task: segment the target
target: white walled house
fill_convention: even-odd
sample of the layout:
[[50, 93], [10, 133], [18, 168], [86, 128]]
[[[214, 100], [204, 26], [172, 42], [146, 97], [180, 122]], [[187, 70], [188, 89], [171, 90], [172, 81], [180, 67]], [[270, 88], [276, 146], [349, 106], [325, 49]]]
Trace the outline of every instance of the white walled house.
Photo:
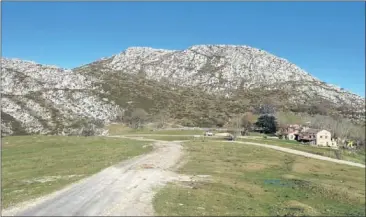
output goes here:
[[329, 131], [325, 130], [320, 130], [320, 131], [316, 133], [316, 145], [321, 146], [333, 146], [334, 144], [333, 140], [332, 142], [331, 133]]

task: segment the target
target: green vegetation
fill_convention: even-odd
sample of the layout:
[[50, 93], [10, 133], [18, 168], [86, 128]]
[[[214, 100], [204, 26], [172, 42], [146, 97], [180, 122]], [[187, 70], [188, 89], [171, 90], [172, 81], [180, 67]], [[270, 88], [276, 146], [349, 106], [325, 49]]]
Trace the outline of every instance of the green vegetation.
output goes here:
[[156, 135], [152, 136], [144, 136], [144, 138], [148, 139], [152, 139], [166, 141], [178, 141], [191, 140], [194, 138], [191, 136], [183, 136], [185, 135], [174, 136], [170, 135], [170, 136], [159, 135]]
[[[249, 111], [257, 115], [262, 105], [270, 105], [274, 107], [276, 111], [287, 113], [291, 111], [295, 113], [322, 114], [340, 116], [345, 108], [338, 112], [339, 106], [320, 98], [316, 100], [317, 97], [310, 98], [302, 105], [295, 105], [288, 100], [294, 95], [293, 90], [280, 90], [268, 89], [265, 87], [251, 89], [239, 88], [234, 91], [230, 91], [231, 98], [225, 97], [225, 93], [221, 94], [209, 94], [206, 87], [204, 85], [193, 88], [171, 84], [167, 78], [160, 81], [146, 79], [144, 70], [142, 68], [139, 74], [131, 74], [124, 70], [118, 71], [114, 71], [107, 68], [103, 68], [103, 62], [97, 62], [84, 67], [73, 70], [88, 76], [95, 76], [101, 79], [99, 82], [94, 84], [99, 88], [94, 91], [101, 99], [106, 97], [109, 101], [113, 101], [118, 105], [125, 109], [135, 109], [139, 108], [145, 110], [153, 120], [157, 116], [161, 116], [157, 119], [172, 119], [185, 126], [190, 126], [208, 127], [221, 126], [229, 122], [231, 118]], [[294, 82], [294, 85], [304, 85], [303, 80], [300, 83]], [[200, 73], [213, 73], [204, 70]]]
[[305, 145], [300, 143], [296, 141], [283, 140], [275, 139], [246, 139], [240, 138], [239, 141], [254, 142], [259, 143], [279, 146], [293, 149], [308, 152], [314, 154], [320, 155], [337, 159], [336, 151], [337, 153], [337, 151], [341, 153], [342, 160], [346, 160], [354, 162], [359, 163], [365, 164], [365, 150], [353, 150], [355, 151], [339, 149], [341, 150], [335, 150], [331, 148], [325, 147], [320, 147]]
[[277, 129], [277, 124], [276, 117], [272, 115], [261, 115], [258, 119], [256, 123], [256, 127], [257, 126], [261, 128], [262, 128], [263, 132], [267, 134], [272, 134], [276, 133]]
[[70, 183], [90, 175], [119, 162], [127, 159], [131, 157], [143, 154], [152, 150], [152, 146], [144, 146], [147, 142], [116, 138], [92, 137], [76, 137], [54, 136], [11, 136], [2, 138], [2, 203], [3, 207], [8, 207], [16, 203], [40, 196], [58, 189], [60, 189]]
[[190, 142], [185, 145], [188, 162], [178, 171], [183, 174], [202, 175], [211, 175], [211, 180], [205, 181], [170, 184], [158, 192], [153, 201], [157, 215], [176, 215], [184, 216], [215, 215], [242, 215], [260, 215], [264, 216], [268, 215], [293, 216], [306, 215], [321, 216], [343, 216], [348, 215], [365, 216], [365, 169], [353, 167], [288, 154], [260, 147], [240, 145], [234, 143], [205, 142]]
[[301, 113], [296, 114], [291, 112], [276, 112], [276, 116], [279, 123], [280, 124], [284, 125], [291, 124], [298, 124], [302, 125], [306, 123], [306, 117], [309, 115], [305, 114], [299, 114]]
[[111, 135], [120, 135], [139, 134], [143, 134], [164, 135], [203, 135], [205, 131], [201, 130], [182, 130], [178, 129], [170, 130], [158, 129], [154, 130], [153, 128], [149, 128], [133, 129], [126, 126], [122, 124], [112, 124], [106, 127], [109, 131], [110, 136]]
[[132, 134], [143, 133], [147, 134], [152, 133], [152, 129], [145, 128], [139, 129], [135, 129], [129, 128], [129, 127], [122, 124], [111, 124], [105, 127], [105, 128], [109, 130], [109, 135], [119, 135]]

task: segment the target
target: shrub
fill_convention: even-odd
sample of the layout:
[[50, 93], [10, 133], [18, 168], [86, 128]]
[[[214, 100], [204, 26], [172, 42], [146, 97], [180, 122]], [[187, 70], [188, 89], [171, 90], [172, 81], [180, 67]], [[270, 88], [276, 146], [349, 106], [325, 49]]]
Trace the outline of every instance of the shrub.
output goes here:
[[342, 158], [342, 150], [336, 149], [338, 150], [334, 150], [335, 155], [337, 159], [341, 160]]

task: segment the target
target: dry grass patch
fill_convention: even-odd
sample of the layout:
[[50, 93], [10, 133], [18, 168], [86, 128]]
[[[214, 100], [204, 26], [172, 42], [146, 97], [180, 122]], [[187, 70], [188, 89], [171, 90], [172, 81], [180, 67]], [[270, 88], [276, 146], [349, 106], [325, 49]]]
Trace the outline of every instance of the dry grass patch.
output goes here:
[[234, 188], [239, 189], [243, 191], [245, 191], [253, 195], [261, 195], [265, 193], [264, 188], [259, 185], [254, 184], [249, 182], [245, 182], [241, 180], [222, 177], [217, 179], [216, 182], [220, 183], [224, 183], [224, 184]]
[[242, 166], [246, 169], [245, 170], [251, 171], [255, 171], [262, 170], [268, 167], [267, 165], [256, 163], [247, 163]]
[[310, 172], [313, 173], [319, 174], [324, 172], [324, 167], [323, 169], [321, 165], [317, 165], [307, 164], [305, 162], [301, 161], [294, 163], [292, 167], [292, 170], [299, 173], [303, 173], [306, 174]]
[[290, 213], [294, 216], [302, 216], [306, 215], [313, 216], [317, 216], [321, 214], [318, 211], [312, 207], [308, 205], [295, 200], [290, 200], [292, 201], [287, 201], [285, 204], [285, 208], [293, 212]]
[[300, 178], [296, 176], [291, 174], [284, 174], [282, 177], [285, 179], [297, 179]]

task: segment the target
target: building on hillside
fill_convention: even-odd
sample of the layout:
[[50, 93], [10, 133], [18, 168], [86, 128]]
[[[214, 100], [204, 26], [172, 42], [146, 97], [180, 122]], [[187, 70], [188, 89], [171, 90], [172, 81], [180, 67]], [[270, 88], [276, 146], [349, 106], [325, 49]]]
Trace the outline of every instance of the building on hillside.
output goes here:
[[310, 128], [303, 130], [299, 133], [297, 141], [309, 143], [315, 145], [316, 143], [316, 134], [321, 130], [317, 129], [312, 129]]
[[294, 141], [295, 140], [297, 140], [298, 134], [299, 133], [292, 132], [291, 133], [287, 133], [286, 138], [286, 139]]
[[310, 143], [311, 145], [324, 146], [333, 147], [337, 147], [337, 141], [331, 137], [331, 133], [329, 131], [320, 129], [315, 129], [304, 126], [293, 124], [295, 125], [289, 125], [283, 128], [282, 128], [278, 134], [279, 135], [283, 138], [290, 140], [292, 140], [306, 143]]
[[316, 137], [316, 145], [321, 146], [332, 146], [333, 144], [332, 145], [332, 140], [331, 133], [329, 131], [325, 130], [320, 130], [322, 131], [317, 132]]
[[298, 137], [298, 140], [304, 142], [308, 142], [313, 145], [322, 146], [335, 147], [337, 146], [337, 142], [334, 139], [332, 140], [330, 131], [325, 130], [308, 128], [302, 131], [301, 131]]
[[302, 129], [303, 128], [299, 125], [289, 125], [284, 129], [283, 130], [282, 134], [283, 134], [285, 139], [292, 140], [298, 140], [298, 136]]

